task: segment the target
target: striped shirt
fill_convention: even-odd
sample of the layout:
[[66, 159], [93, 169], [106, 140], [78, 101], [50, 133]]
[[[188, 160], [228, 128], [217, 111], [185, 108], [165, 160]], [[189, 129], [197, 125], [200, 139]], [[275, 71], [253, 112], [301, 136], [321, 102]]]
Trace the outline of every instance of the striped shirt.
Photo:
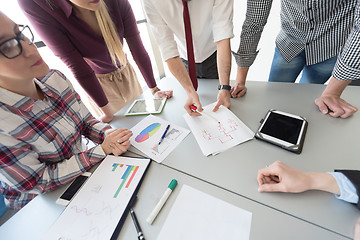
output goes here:
[[111, 127], [104, 124], [93, 118], [81, 101], [68, 80], [58, 71], [52, 71], [41, 79], [33, 81], [41, 88], [45, 96], [45, 100], [37, 100], [14, 93], [0, 87], [0, 189], [5, 198], [6, 204], [12, 208], [18, 209], [22, 207], [39, 193], [52, 190], [72, 180], [103, 159], [105, 155], [100, 145], [87, 150], [83, 143], [82, 136], [88, 138], [96, 143], [102, 143], [104, 136], [104, 131]]
[[335, 66], [333, 72], [334, 77], [340, 80], [360, 80], [360, 0], [357, 0], [357, 5], [355, 13], [354, 25], [342, 51], [339, 55]]
[[[357, 0], [281, 0], [281, 10], [280, 14], [281, 22], [281, 29], [276, 39], [276, 46], [286, 61], [290, 62], [295, 57], [304, 50], [306, 57], [306, 65], [312, 65], [327, 60], [339, 54], [352, 28], [356, 4]], [[257, 54], [257, 46], [271, 9], [272, 0], [247, 0], [247, 12], [241, 35], [240, 45], [237, 53], [233, 53], [239, 67], [247, 68], [251, 66], [255, 59]]]

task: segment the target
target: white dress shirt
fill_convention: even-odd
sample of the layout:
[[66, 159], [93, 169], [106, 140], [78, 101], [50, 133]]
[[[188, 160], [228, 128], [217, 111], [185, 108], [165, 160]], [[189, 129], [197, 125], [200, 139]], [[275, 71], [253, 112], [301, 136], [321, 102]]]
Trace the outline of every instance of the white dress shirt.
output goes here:
[[[233, 37], [233, 0], [194, 0], [188, 2], [194, 48], [195, 62], [200, 63], [204, 61], [216, 51], [216, 42]], [[161, 52], [162, 56], [165, 61], [171, 58], [179, 56], [184, 59], [187, 59], [186, 43], [183, 19], [183, 7], [182, 0], [142, 0], [147, 20], [151, 27], [153, 33]]]

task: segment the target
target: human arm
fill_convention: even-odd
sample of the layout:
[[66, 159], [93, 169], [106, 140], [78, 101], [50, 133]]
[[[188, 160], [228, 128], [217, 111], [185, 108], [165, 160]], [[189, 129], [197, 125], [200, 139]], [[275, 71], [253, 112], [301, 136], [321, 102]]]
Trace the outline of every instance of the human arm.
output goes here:
[[360, 171], [352, 170], [336, 170], [336, 172], [325, 173], [313, 172], [307, 172], [299, 170], [289, 166], [282, 162], [276, 161], [268, 167], [258, 170], [257, 180], [259, 184], [259, 188], [258, 191], [263, 192], [288, 192], [297, 193], [312, 190], [320, 190], [335, 194], [338, 199], [357, 204], [360, 209], [359, 197], [360, 179]]
[[232, 98], [237, 98], [241, 97], [246, 93], [247, 89], [245, 85], [246, 81], [247, 75], [249, 68], [242, 68], [238, 66], [237, 68], [237, 72], [236, 81], [234, 85], [232, 85], [230, 93]]
[[355, 12], [354, 24], [351, 32], [349, 35], [344, 47], [339, 55], [332, 74], [333, 75], [328, 85], [320, 97], [315, 100], [315, 103], [323, 114], [328, 114], [335, 117], [347, 118], [357, 111], [358, 109], [340, 98], [343, 91], [350, 82], [350, 80], [360, 80], [360, 51], [359, 47], [360, 41], [360, 6], [358, 2]]
[[45, 3], [34, 3], [36, 1], [18, 0], [20, 6], [34, 28], [41, 38], [52, 51], [57, 56], [68, 66], [81, 86], [101, 109], [106, 116], [102, 120], [108, 122], [112, 119], [113, 111], [108, 104], [108, 100], [94, 72], [91, 68], [85, 61], [81, 54], [67, 36], [69, 34], [63, 25], [69, 24], [68, 21], [72, 17], [68, 18], [56, 8], [54, 10]]
[[[215, 0], [212, 10], [213, 25], [212, 28], [214, 42], [216, 43], [217, 53], [217, 65], [219, 77], [219, 81], [220, 85], [229, 85], [230, 81], [231, 63], [231, 54], [230, 39], [234, 36], [233, 31], [233, 0]], [[217, 98], [217, 103], [212, 111], [217, 111], [221, 105], [229, 108], [231, 106], [230, 97], [230, 91], [226, 90], [219, 90]]]
[[128, 1], [114, 1], [119, 4], [119, 11], [121, 11], [122, 23], [118, 25], [124, 28], [124, 36], [131, 52], [132, 56], [152, 93], [155, 92], [154, 97], [161, 97], [172, 98], [173, 90], [164, 91], [155, 91], [158, 89], [156, 82], [154, 78], [153, 71], [151, 63], [150, 58], [142, 42], [134, 14]]
[[[216, 44], [217, 46], [217, 64], [219, 76], [219, 84], [222, 85], [229, 85], [230, 80], [231, 62], [230, 38], [218, 41]], [[222, 105], [228, 108], [231, 106], [230, 97], [230, 91], [224, 89], [220, 89], [217, 98], [217, 103], [214, 107], [213, 111], [217, 111], [221, 105]]]
[[309, 190], [320, 190], [340, 195], [340, 190], [335, 179], [331, 174], [327, 173], [305, 172], [294, 168], [289, 166], [282, 162], [276, 161], [268, 167], [258, 170], [257, 180], [259, 184], [259, 192], [291, 192], [296, 193], [303, 192]]
[[199, 111], [203, 111], [202, 106], [200, 102], [199, 97], [194, 88], [188, 73], [183, 63], [179, 57], [173, 57], [175, 58], [171, 58], [166, 61], [167, 64], [169, 69], [173, 75], [180, 83], [185, 90], [187, 94], [186, 100], [184, 106], [185, 109], [189, 115], [196, 116], [200, 116], [201, 114], [192, 111], [190, 107], [192, 104], [196, 105]]
[[259, 42], [265, 25], [266, 25], [268, 17], [270, 13], [272, 2], [272, 0], [248, 0], [247, 3], [246, 19], [245, 20], [242, 27], [242, 31], [240, 37], [240, 43], [237, 53], [233, 52], [236, 62], [238, 66], [237, 71], [236, 82], [232, 89], [232, 97], [240, 97], [244, 95], [247, 89], [245, 87], [248, 70], [255, 60], [258, 53], [257, 48]]
[[337, 117], [346, 118], [350, 116], [358, 110], [358, 109], [341, 98], [342, 93], [346, 87], [351, 81], [341, 80], [336, 79], [335, 77], [331, 77], [330, 81], [322, 94], [319, 98], [315, 99], [315, 103], [323, 114], [328, 114], [333, 117]]
[[185, 110], [191, 115], [196, 116], [201, 114], [191, 111], [190, 107], [193, 103], [197, 106], [199, 111], [202, 111], [202, 107], [200, 102], [199, 97], [194, 88], [188, 73], [185, 67], [180, 58], [176, 42], [174, 38], [174, 34], [165, 21], [162, 19], [161, 14], [153, 5], [151, 1], [147, 0], [142, 0], [147, 20], [149, 22], [152, 32], [155, 37], [157, 43], [161, 52], [163, 58], [172, 74], [179, 82], [185, 90], [187, 94], [187, 97], [184, 106]]

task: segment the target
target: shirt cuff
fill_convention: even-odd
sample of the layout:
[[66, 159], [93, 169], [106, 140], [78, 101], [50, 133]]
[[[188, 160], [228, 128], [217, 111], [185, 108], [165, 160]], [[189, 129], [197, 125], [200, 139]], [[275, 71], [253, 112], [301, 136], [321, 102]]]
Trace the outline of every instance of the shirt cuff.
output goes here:
[[334, 67], [333, 74], [332, 74], [336, 79], [343, 80], [359, 80], [360, 78], [360, 69], [356, 69], [348, 65], [342, 61], [341, 56], [340, 56], [337, 61]]
[[232, 52], [232, 53], [235, 58], [237, 65], [241, 68], [248, 68], [252, 65], [255, 60], [258, 53], [258, 51], [253, 54], [240, 54], [233, 51]]
[[342, 200], [352, 203], [358, 203], [359, 197], [358, 197], [356, 189], [352, 182], [342, 173], [340, 172], [329, 172], [335, 179], [339, 187], [340, 191], [340, 195], [335, 195], [336, 198]]

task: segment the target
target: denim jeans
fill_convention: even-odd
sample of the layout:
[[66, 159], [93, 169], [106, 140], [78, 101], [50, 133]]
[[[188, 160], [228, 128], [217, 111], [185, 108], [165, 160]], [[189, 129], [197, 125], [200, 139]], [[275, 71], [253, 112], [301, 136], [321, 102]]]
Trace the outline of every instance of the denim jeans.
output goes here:
[[4, 199], [4, 197], [0, 191], [0, 217], [6, 212], [8, 208], [5, 204]]
[[308, 83], [323, 84], [331, 77], [332, 71], [337, 60], [337, 56], [331, 58], [322, 62], [315, 64], [306, 66], [306, 60], [305, 51], [303, 51], [290, 62], [288, 62], [284, 59], [276, 47], [271, 68], [269, 78], [269, 82], [295, 82], [297, 78], [301, 71], [303, 71], [303, 73], [299, 83]]

